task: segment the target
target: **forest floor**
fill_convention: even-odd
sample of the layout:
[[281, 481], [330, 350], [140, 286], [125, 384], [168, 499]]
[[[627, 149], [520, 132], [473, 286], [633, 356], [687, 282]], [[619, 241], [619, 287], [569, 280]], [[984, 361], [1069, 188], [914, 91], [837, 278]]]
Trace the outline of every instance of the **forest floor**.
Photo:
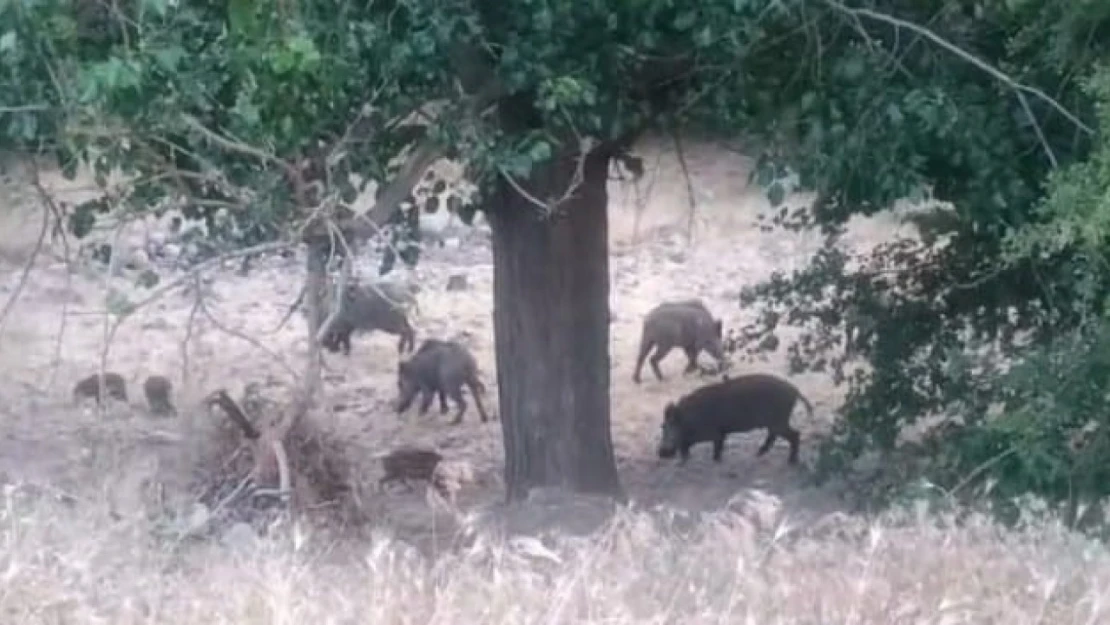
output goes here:
[[[375, 485], [381, 472], [373, 457], [401, 444], [425, 444], [474, 469], [454, 515], [435, 510], [420, 490], [367, 491], [365, 505], [388, 536], [365, 546], [353, 565], [329, 558], [308, 564], [273, 544], [232, 558], [217, 544], [198, 545], [185, 557], [137, 538], [157, 501], [188, 499], [195, 476], [214, 460], [209, 443], [228, 426], [200, 403], [216, 387], [239, 397], [251, 385], [273, 406], [287, 405], [307, 349], [301, 314], [278, 327], [303, 282], [302, 259], [269, 257], [241, 276], [234, 262], [206, 274], [200, 289], [210, 316], [194, 313], [197, 289], [176, 289], [139, 310], [120, 327], [107, 351], [107, 367], [127, 377], [130, 402], [100, 414], [71, 400], [72, 384], [95, 370], [105, 349], [105, 293], [108, 285], [138, 302], [148, 294], [127, 271], [114, 278], [91, 262], [65, 263], [60, 242], [48, 245], [24, 281], [22, 275], [40, 227], [36, 192], [11, 175], [0, 187], [0, 261], [0, 302], [20, 291], [0, 328], [0, 483], [27, 483], [70, 495], [77, 507], [43, 502], [22, 506], [7, 490], [8, 516], [35, 522], [6, 525], [8, 584], [0, 608], [29, 622], [193, 622], [202, 618], [241, 622], [521, 622], [542, 616], [550, 622], [669, 622], [754, 617], [752, 622], [987, 623], [1032, 623], [1037, 609], [1052, 623], [1097, 622], [1110, 576], [1110, 559], [1052, 525], [1000, 536], [989, 523], [955, 528], [929, 518], [892, 526], [847, 513], [833, 490], [810, 486], [803, 470], [788, 465], [784, 441], [757, 459], [762, 432], [730, 437], [721, 464], [699, 445], [685, 467], [655, 456], [663, 406], [709, 380], [681, 374], [685, 356], [676, 352], [662, 362], [666, 380], [657, 381], [646, 366], [642, 385], [631, 382], [643, 314], [662, 300], [698, 297], [731, 329], [751, 322], [755, 313], [739, 305], [740, 288], [802, 267], [823, 242], [819, 234], [760, 231], [756, 216], [770, 207], [761, 190], [748, 183], [750, 160], [717, 146], [695, 146], [686, 154], [697, 207], [691, 220], [687, 181], [666, 142], [642, 146], [646, 176], [638, 183], [610, 183], [612, 429], [620, 477], [636, 508], [700, 513], [702, 520], [691, 536], [625, 511], [590, 543], [469, 543], [468, 552], [444, 555], [447, 569], [425, 568], [395, 540], [443, 544], [476, 513], [496, 507], [503, 496], [500, 423], [479, 423], [472, 401], [464, 422], [454, 427], [434, 407], [425, 417], [395, 414], [397, 337], [380, 333], [355, 335], [350, 356], [327, 354], [321, 405], [311, 417], [354, 450], [359, 480]], [[480, 227], [443, 247], [428, 247], [412, 275], [420, 286], [416, 339], [460, 337], [475, 354], [487, 389], [485, 406], [497, 413], [492, 327], [492, 262], [488, 236]], [[732, 372], [767, 371], [791, 378], [816, 407], [812, 420], [799, 408], [793, 417], [802, 434], [802, 465], [812, 461], [816, 438], [828, 431], [843, 395], [824, 375], [790, 375], [781, 354], [759, 363], [734, 363]], [[897, 235], [912, 236], [912, 227], [888, 216], [855, 222], [841, 243], [861, 250]], [[174, 383], [178, 418], [149, 417], [140, 388], [146, 374], [166, 374]], [[44, 183], [58, 198], [72, 202], [89, 193], [88, 184], [44, 174]], [[365, 254], [357, 267], [364, 280], [373, 275], [377, 260]], [[220, 602], [212, 600], [247, 575], [254, 581]], [[543, 512], [575, 520], [582, 512], [554, 505]], [[465, 274], [470, 288], [448, 292], [448, 277]], [[788, 527], [813, 530], [787, 547]], [[41, 560], [44, 549], [61, 560]]]

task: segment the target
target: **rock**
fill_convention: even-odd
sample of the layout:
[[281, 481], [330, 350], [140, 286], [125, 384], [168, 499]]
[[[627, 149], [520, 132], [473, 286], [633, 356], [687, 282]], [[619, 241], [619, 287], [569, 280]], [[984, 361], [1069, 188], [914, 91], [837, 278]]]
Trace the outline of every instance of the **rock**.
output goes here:
[[466, 275], [462, 274], [454, 274], [449, 277], [446, 287], [446, 290], [450, 292], [455, 291], [464, 291], [468, 289], [469, 285]]
[[197, 503], [183, 520], [181, 531], [182, 535], [192, 535], [202, 533], [206, 525], [208, 524], [212, 517], [211, 513], [207, 506]]
[[247, 524], [242, 522], [238, 522], [230, 526], [220, 537], [220, 543], [224, 546], [232, 550], [241, 551], [248, 551], [257, 548], [260, 542], [259, 538], [255, 531]]

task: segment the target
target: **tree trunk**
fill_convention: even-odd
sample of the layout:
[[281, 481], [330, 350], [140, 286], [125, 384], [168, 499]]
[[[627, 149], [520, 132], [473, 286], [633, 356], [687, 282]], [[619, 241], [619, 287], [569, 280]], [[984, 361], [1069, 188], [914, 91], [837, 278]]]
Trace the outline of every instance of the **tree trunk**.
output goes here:
[[[585, 161], [583, 179], [575, 194], [550, 216], [501, 177], [486, 209], [493, 235], [494, 269], [494, 321], [499, 402], [505, 451], [505, 477], [508, 501], [524, 499], [532, 487], [557, 487], [580, 493], [601, 494], [624, 498], [616, 468], [610, 429], [609, 286], [607, 223], [607, 195], [608, 155], [596, 151]], [[563, 197], [577, 167], [577, 155], [566, 155], [534, 169], [530, 179], [516, 181], [535, 198]]]

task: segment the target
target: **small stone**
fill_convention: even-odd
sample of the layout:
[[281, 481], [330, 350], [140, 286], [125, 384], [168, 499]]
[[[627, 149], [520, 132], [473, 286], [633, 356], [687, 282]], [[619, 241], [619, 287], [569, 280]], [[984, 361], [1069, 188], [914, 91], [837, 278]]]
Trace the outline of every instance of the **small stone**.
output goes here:
[[260, 541], [259, 537], [253, 529], [246, 523], [239, 522], [232, 525], [223, 533], [220, 539], [221, 544], [232, 550], [245, 551], [253, 549], [257, 547]]
[[462, 291], [467, 290], [469, 286], [467, 278], [464, 274], [455, 274], [450, 276], [447, 283], [446, 290], [450, 292], [455, 291]]

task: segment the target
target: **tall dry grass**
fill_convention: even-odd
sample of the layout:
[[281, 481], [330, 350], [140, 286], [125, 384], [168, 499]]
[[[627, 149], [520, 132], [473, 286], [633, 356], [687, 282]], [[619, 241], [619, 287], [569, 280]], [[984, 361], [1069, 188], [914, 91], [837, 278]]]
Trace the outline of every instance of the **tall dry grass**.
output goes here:
[[153, 539], [144, 524], [113, 522], [82, 507], [24, 500], [7, 494], [0, 519], [0, 612], [7, 623], [205, 624], [606, 623], [892, 624], [1089, 624], [1110, 622], [1110, 559], [1105, 548], [1044, 520], [1008, 531], [979, 516], [959, 522], [922, 512], [871, 520], [841, 516], [801, 532], [742, 513], [718, 513], [682, 530], [660, 513], [622, 512], [599, 534], [583, 538], [501, 540], [481, 536], [467, 549], [428, 560], [401, 542], [383, 536], [343, 562], [319, 554], [309, 540], [269, 539], [233, 548], [212, 543], [170, 544]]

